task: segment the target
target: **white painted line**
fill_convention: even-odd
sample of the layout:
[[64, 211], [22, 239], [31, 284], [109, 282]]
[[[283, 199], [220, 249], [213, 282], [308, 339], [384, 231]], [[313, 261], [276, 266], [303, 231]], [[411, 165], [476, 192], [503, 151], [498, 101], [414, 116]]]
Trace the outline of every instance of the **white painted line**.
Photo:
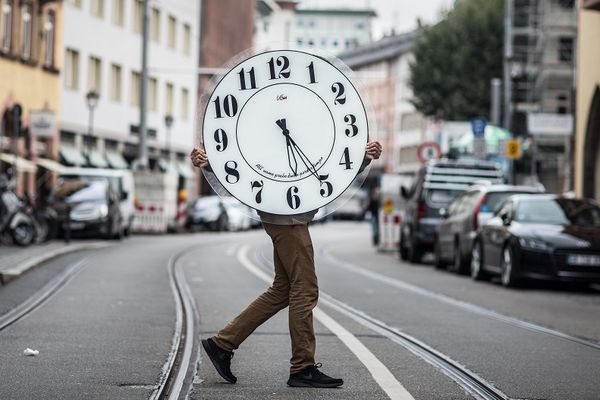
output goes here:
[[[415, 400], [412, 396], [394, 376], [384, 364], [360, 341], [349, 331], [342, 326], [327, 314], [317, 307], [313, 310], [315, 318], [340, 339], [368, 370], [374, 379], [391, 400]], [[247, 254], [248, 250], [248, 246], [242, 246], [236, 255], [240, 263], [249, 271], [261, 279], [269, 284], [273, 281], [273, 277], [266, 273], [248, 259]]]

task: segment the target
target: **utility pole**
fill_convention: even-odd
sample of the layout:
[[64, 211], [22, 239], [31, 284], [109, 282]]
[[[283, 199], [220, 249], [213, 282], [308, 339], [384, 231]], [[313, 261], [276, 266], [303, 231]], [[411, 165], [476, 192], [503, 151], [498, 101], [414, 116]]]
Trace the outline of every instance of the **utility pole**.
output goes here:
[[147, 66], [148, 50], [148, 17], [149, 0], [143, 0], [142, 42], [142, 49], [140, 93], [140, 114], [139, 135], [138, 168], [143, 170], [148, 169], [147, 133], [147, 123], [146, 119], [147, 115], [147, 90], [148, 70]]
[[495, 126], [500, 126], [501, 102], [501, 90], [502, 80], [498, 78], [491, 78], [491, 92], [490, 120], [491, 124]]
[[514, 0], [506, 0], [505, 20], [504, 55], [504, 65], [503, 69], [504, 81], [504, 101], [503, 126], [507, 130], [511, 131], [512, 109], [512, 76], [513, 46], [512, 40], [513, 32], [514, 6]]

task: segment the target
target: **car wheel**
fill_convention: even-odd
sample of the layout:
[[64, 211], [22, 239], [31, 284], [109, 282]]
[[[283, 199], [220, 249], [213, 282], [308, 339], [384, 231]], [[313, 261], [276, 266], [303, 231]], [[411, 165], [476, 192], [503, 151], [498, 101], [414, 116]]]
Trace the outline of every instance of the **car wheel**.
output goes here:
[[504, 249], [502, 255], [501, 282], [503, 286], [508, 287], [514, 287], [518, 286], [518, 281], [516, 275], [514, 253], [510, 245], [507, 245]]
[[439, 240], [437, 236], [436, 236], [434, 240], [434, 267], [441, 270], [446, 268], [446, 264], [441, 257], [441, 250], [439, 244]]
[[484, 260], [483, 245], [480, 241], [476, 241], [473, 246], [471, 255], [470, 270], [470, 275], [472, 279], [477, 281], [484, 280], [488, 277], [487, 273], [484, 270]]
[[457, 240], [454, 246], [454, 252], [452, 268], [452, 272], [453, 272], [460, 274], [464, 274], [465, 270], [465, 261], [462, 255], [460, 248], [460, 244]]
[[412, 263], [420, 263], [422, 258], [422, 250], [421, 246], [417, 243], [411, 240], [410, 244], [411, 244], [408, 250], [408, 260]]

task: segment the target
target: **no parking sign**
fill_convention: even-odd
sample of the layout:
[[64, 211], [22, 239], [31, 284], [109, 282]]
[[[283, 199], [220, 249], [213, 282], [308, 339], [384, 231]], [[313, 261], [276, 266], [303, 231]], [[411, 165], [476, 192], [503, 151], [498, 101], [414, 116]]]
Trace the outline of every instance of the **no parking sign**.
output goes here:
[[418, 148], [417, 153], [418, 158], [422, 164], [426, 164], [429, 160], [439, 159], [441, 156], [441, 149], [438, 143], [434, 142], [422, 142]]

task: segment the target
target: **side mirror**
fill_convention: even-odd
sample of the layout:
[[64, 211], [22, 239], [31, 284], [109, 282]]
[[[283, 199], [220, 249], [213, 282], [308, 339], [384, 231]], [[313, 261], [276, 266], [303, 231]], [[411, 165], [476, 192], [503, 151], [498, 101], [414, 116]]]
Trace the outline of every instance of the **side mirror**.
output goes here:
[[448, 216], [448, 212], [445, 208], [441, 208], [440, 210], [439, 208], [439, 214], [442, 219], [446, 219]]
[[401, 186], [400, 191], [402, 197], [406, 199], [408, 198], [408, 191], [405, 186]]
[[129, 197], [129, 193], [124, 191], [122, 193], [121, 191], [120, 197], [120, 201], [125, 201]]
[[499, 216], [503, 223], [503, 225], [507, 226], [511, 224], [511, 219], [508, 213], [504, 212], [500, 214], [499, 215]]

